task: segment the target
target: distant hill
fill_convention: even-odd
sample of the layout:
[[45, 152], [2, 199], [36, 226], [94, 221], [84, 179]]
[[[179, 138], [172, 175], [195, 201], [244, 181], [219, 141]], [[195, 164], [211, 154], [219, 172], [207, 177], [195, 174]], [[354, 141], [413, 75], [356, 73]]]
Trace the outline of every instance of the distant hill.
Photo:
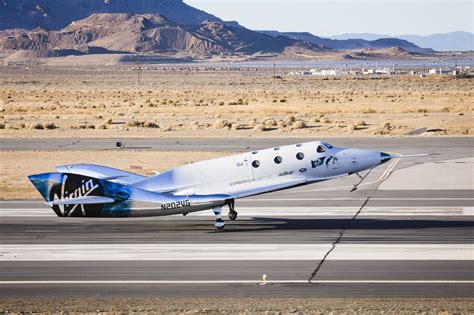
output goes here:
[[258, 53], [282, 53], [290, 48], [305, 52], [311, 52], [325, 50], [316, 46], [286, 37], [276, 38], [240, 27], [229, 26], [217, 21], [206, 20], [198, 25], [186, 25], [171, 21], [159, 14], [102, 13], [93, 14], [89, 17], [72, 23], [60, 31], [49, 31], [44, 29], [26, 30], [11, 30], [0, 32], [0, 50], [22, 50], [45, 51], [44, 55], [53, 55], [118, 52], [122, 53], [151, 52], [180, 54], [195, 57], [202, 57], [219, 54], [235, 54], [250, 55]]
[[374, 40], [356, 39], [349, 39], [339, 40], [319, 37], [308, 32], [289, 32], [267, 31], [260, 31], [262, 33], [276, 37], [286, 36], [295, 39], [301, 40], [315, 45], [322, 46], [333, 49], [342, 50], [374, 49], [384, 49], [394, 47], [399, 47], [406, 51], [416, 53], [432, 53], [434, 50], [421, 48], [414, 44], [406, 40], [395, 38], [382, 38]]
[[172, 21], [182, 24], [198, 25], [205, 21], [223, 22], [222, 20], [210, 14], [192, 7], [186, 4], [181, 0], [0, 0], [0, 30], [16, 28], [34, 29], [38, 27], [54, 30], [59, 30], [65, 27], [74, 21], [83, 19], [94, 13], [125, 13], [148, 14], [159, 14]]
[[410, 59], [419, 57], [424, 55], [418, 53], [412, 52], [407, 51], [399, 47], [389, 47], [391, 48], [377, 49], [366, 49], [346, 51], [348, 52], [343, 55], [343, 59], [358, 59], [365, 60], [369, 59], [373, 60], [382, 59]]
[[[435, 34], [423, 36], [417, 35], [398, 35], [394, 37], [409, 41], [420, 47], [427, 48], [431, 48], [437, 51], [474, 51], [474, 34], [467, 32], [449, 32], [451, 33]], [[344, 40], [357, 38], [367, 40], [374, 40], [389, 37], [386, 35], [364, 33], [358, 34], [354, 32], [331, 37], [333, 39]]]

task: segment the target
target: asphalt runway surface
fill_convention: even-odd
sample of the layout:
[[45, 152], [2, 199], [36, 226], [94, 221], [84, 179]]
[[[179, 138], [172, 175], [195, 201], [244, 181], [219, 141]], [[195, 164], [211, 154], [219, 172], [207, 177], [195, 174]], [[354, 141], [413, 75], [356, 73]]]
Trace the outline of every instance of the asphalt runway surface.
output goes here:
[[[216, 151], [243, 152], [251, 150], [318, 140], [316, 138], [223, 138], [117, 138], [113, 139], [107, 138], [83, 138], [79, 139], [61, 138], [0, 138], [0, 150], [6, 151], [25, 150], [115, 150], [117, 142], [121, 142], [125, 150], [181, 151]], [[474, 137], [438, 137], [434, 138], [424, 137], [397, 137], [375, 138], [339, 137], [321, 139], [338, 146], [361, 147], [361, 148], [385, 150], [390, 149], [421, 153], [448, 153], [453, 149], [464, 152], [470, 150], [471, 154], [474, 143]]]
[[[210, 210], [186, 216], [122, 219], [59, 218], [40, 200], [0, 201], [0, 296], [5, 297], [307, 297], [474, 297], [474, 241], [473, 147], [471, 138], [402, 138], [398, 139], [358, 139], [347, 141], [347, 145], [372, 148], [382, 143], [381, 149], [405, 153], [440, 152], [436, 156], [392, 161], [375, 170], [354, 193], [349, 191], [358, 178], [354, 176], [236, 201], [237, 221], [226, 220], [226, 228], [220, 232], [213, 227], [214, 218]], [[253, 143], [256, 147], [278, 145], [270, 140], [264, 143]], [[346, 145], [345, 139], [332, 139], [335, 145]], [[218, 145], [208, 140], [211, 149]], [[231, 147], [240, 143], [226, 141]], [[145, 140], [155, 144], [163, 140]], [[265, 274], [266, 284], [262, 285]]]

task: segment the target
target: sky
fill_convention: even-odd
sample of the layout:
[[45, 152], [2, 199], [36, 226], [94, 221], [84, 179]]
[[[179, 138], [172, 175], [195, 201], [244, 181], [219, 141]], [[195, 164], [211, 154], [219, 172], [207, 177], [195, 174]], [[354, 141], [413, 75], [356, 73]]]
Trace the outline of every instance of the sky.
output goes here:
[[217, 16], [225, 21], [235, 20], [245, 27], [255, 30], [266, 30], [293, 31], [297, 32], [306, 31], [322, 36], [329, 36], [347, 33], [373, 33], [387, 35], [426, 35], [436, 33], [444, 33], [454, 31], [463, 31], [474, 32], [474, 5], [472, 0], [370, 0], [361, 1], [337, 0], [183, 0], [187, 4]]

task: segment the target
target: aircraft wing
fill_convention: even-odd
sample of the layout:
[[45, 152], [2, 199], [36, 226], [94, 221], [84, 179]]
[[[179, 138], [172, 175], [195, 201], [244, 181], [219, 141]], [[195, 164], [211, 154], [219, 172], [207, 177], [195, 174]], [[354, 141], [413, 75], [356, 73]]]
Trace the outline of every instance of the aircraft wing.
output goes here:
[[304, 179], [287, 179], [283, 180], [263, 181], [263, 182], [250, 185], [246, 185], [242, 187], [237, 188], [228, 190], [225, 194], [231, 195], [233, 198], [237, 199], [270, 192], [279, 190], [293, 187], [301, 185], [307, 182], [307, 180], [303, 178]]
[[[299, 186], [305, 184], [318, 182], [336, 178], [347, 175], [349, 174], [342, 174], [344, 175], [316, 178], [295, 178], [267, 180], [235, 186], [225, 189], [212, 190], [200, 195], [201, 197], [208, 196], [221, 196], [225, 199], [237, 199], [276, 191]], [[182, 193], [178, 191], [173, 195], [181, 195]]]

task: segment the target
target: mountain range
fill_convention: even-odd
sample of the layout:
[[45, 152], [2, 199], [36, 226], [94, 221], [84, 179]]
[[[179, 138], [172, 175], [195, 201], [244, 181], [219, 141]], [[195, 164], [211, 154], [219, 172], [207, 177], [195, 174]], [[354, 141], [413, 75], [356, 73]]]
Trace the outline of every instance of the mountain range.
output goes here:
[[474, 51], [474, 33], [459, 31], [458, 32], [454, 32], [426, 35], [401, 35], [391, 36], [368, 33], [348, 33], [335, 36], [332, 36], [331, 39], [341, 40], [356, 39], [362, 39], [372, 41], [382, 38], [392, 37], [406, 40], [411, 42], [420, 47], [427, 48], [431, 48], [437, 51]]
[[[275, 31], [266, 31], [258, 32], [243, 27], [234, 21], [224, 21], [218, 17], [192, 7], [180, 0], [0, 0], [0, 51], [37, 51], [46, 56], [93, 53], [163, 53], [200, 58], [216, 55], [288, 55], [307, 58], [319, 53], [335, 53], [339, 50], [372, 50], [398, 48], [384, 51], [400, 54], [404, 51], [417, 54], [430, 53], [434, 51], [428, 48], [421, 48], [407, 40], [395, 38], [382, 38], [374, 40], [356, 39], [331, 39], [319, 37], [309, 33], [282, 33]], [[355, 57], [361, 58], [374, 54], [365, 51]]]
[[26, 50], [49, 51], [58, 54], [71, 53], [75, 54], [97, 52], [131, 53], [144, 52], [178, 53], [188, 56], [199, 57], [220, 54], [237, 54], [250, 55], [260, 53], [282, 53], [286, 50], [293, 49], [302, 52], [321, 51], [325, 49], [287, 37], [275, 38], [240, 27], [229, 26], [221, 22], [205, 20], [197, 25], [186, 25], [171, 21], [159, 14], [105, 13], [95, 13], [86, 18], [73, 22], [63, 29], [50, 31], [40, 28], [32, 30], [24, 30], [16, 29], [3, 31], [4, 37], [0, 36], [0, 50]]
[[319, 37], [308, 32], [289, 32], [267, 31], [259, 31], [262, 33], [276, 37], [284, 36], [303, 41], [322, 47], [339, 50], [377, 49], [383, 49], [391, 47], [398, 47], [404, 50], [415, 53], [430, 53], [435, 52], [431, 49], [427, 48], [421, 48], [414, 44], [406, 40], [395, 38], [380, 38], [375, 40], [355, 39], [350, 38], [346, 39], [334, 39]]

